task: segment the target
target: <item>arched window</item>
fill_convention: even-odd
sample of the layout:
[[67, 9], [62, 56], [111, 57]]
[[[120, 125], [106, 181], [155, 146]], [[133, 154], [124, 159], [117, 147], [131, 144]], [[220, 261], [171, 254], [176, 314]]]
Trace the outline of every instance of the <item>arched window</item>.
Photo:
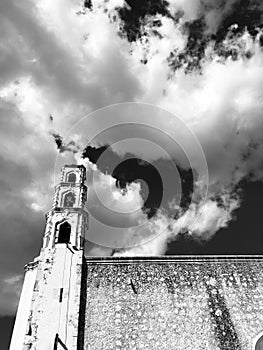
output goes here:
[[68, 176], [68, 182], [73, 183], [77, 182], [76, 181], [76, 177], [75, 173], [70, 173]]
[[74, 193], [70, 192], [69, 192], [65, 194], [64, 199], [63, 206], [66, 207], [73, 207], [73, 206], [75, 202], [75, 197]]
[[66, 221], [59, 226], [59, 230], [58, 239], [57, 243], [69, 243], [70, 241], [71, 225]]

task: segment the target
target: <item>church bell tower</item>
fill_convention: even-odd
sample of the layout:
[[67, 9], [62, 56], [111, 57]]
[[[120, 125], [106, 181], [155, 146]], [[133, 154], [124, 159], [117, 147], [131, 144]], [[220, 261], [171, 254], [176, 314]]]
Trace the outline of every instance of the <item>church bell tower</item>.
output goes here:
[[26, 265], [24, 282], [19, 304], [12, 338], [9, 350], [48, 350], [65, 349], [72, 350], [77, 349], [77, 345], [79, 322], [79, 314], [81, 291], [81, 279], [84, 254], [84, 247], [85, 233], [88, 228], [88, 214], [85, 207], [87, 196], [87, 187], [85, 186], [86, 170], [82, 165], [67, 165], [62, 168], [61, 175], [61, 182], [56, 186], [52, 209], [46, 214], [46, 226], [40, 255], [32, 262]]

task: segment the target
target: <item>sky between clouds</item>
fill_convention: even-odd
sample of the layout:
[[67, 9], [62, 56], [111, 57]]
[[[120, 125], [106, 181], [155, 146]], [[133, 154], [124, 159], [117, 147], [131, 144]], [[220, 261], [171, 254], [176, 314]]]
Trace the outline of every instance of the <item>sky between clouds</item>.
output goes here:
[[[140, 102], [161, 107], [169, 113], [169, 124], [158, 119], [162, 129], [176, 137], [176, 115], [196, 134], [204, 151], [208, 166], [210, 182], [208, 196], [205, 200], [193, 203], [187, 212], [182, 214], [178, 220], [172, 222], [170, 229], [148, 244], [125, 252], [125, 254], [164, 254], [167, 242], [175, 237], [181, 229], [188, 230], [188, 224], [199, 214], [199, 218], [191, 228], [190, 234], [208, 239], [231, 220], [234, 212], [241, 204], [238, 189], [239, 182], [245, 178], [251, 181], [262, 179], [263, 129], [262, 107], [263, 103], [263, 63], [261, 23], [262, 11], [260, 3], [255, 1], [204, 1], [170, 0], [161, 4], [153, 1], [134, 2], [134, 7], [120, 0], [98, 1], [85, 9], [82, 2], [71, 0], [56, 1], [44, 0], [19, 3], [12, 0], [2, 0], [0, 6], [0, 27], [1, 33], [0, 58], [0, 152], [1, 164], [0, 183], [1, 257], [0, 312], [5, 315], [14, 311], [21, 284], [23, 265], [35, 256], [40, 248], [44, 225], [44, 214], [50, 207], [53, 194], [53, 181], [54, 165], [58, 152], [52, 133], [60, 135], [65, 143], [73, 139], [79, 141], [79, 135], [69, 131], [82, 117], [102, 107], [121, 102]], [[98, 166], [92, 165], [85, 158], [84, 163], [89, 165], [89, 172], [97, 172], [100, 186], [109, 186], [113, 181], [111, 176], [104, 174]], [[149, 228], [155, 232], [167, 226], [167, 216], [160, 212]], [[140, 186], [133, 183], [129, 189], [135, 202], [128, 202], [136, 207], [141, 201]], [[60, 154], [60, 163], [80, 160], [80, 153], [64, 152]], [[105, 135], [95, 147], [110, 142]], [[96, 128], [99, 122], [94, 115], [90, 128]], [[121, 149], [114, 148], [114, 152], [121, 157]], [[109, 122], [117, 117], [109, 114]]]

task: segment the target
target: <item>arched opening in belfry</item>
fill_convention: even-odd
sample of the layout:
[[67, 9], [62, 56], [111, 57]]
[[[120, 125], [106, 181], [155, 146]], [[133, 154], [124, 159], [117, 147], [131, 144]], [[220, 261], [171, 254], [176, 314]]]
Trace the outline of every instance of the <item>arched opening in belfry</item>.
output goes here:
[[255, 350], [263, 350], [263, 334], [258, 340], [255, 347]]
[[65, 194], [63, 204], [64, 207], [73, 207], [73, 206], [75, 202], [75, 197], [74, 193], [70, 192], [69, 192]]
[[70, 173], [68, 176], [68, 182], [73, 183], [77, 182], [76, 181], [76, 177], [75, 173]]
[[70, 242], [71, 226], [67, 221], [63, 223], [59, 226], [58, 240], [57, 243], [68, 243]]

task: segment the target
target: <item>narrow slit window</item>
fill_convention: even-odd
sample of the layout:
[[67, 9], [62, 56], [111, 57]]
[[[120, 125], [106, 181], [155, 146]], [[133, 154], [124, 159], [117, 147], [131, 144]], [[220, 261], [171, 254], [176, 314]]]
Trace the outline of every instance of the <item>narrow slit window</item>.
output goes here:
[[32, 334], [32, 328], [30, 320], [28, 326], [28, 327], [26, 335], [31, 336]]
[[59, 302], [61, 303], [62, 302], [63, 294], [63, 288], [60, 288]]

